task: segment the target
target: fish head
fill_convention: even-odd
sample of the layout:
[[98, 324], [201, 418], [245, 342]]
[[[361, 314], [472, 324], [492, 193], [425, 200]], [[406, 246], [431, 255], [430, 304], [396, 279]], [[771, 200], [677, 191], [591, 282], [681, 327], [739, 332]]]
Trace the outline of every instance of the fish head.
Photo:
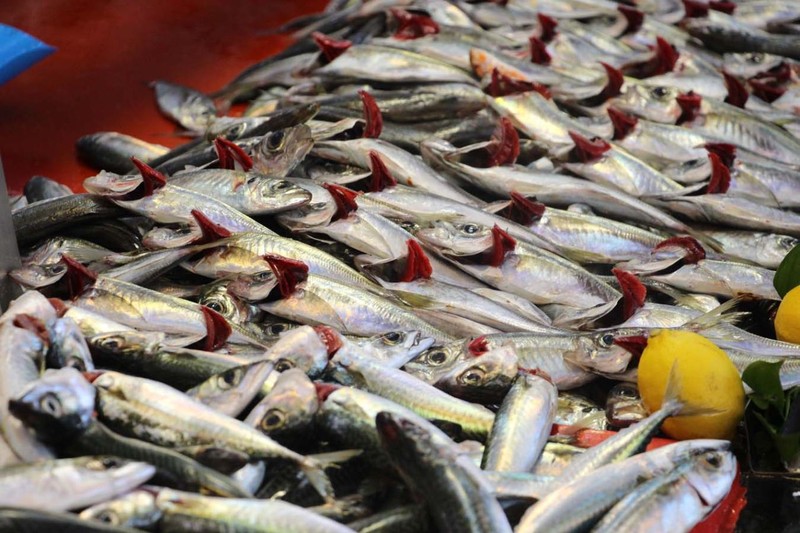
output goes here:
[[302, 161], [314, 145], [311, 130], [306, 124], [299, 125], [271, 132], [265, 135], [255, 148], [253, 152], [254, 170], [269, 176], [283, 177], [287, 175]]
[[729, 491], [737, 472], [737, 464], [735, 456], [730, 451], [716, 450], [710, 450], [696, 455], [692, 460], [694, 467], [687, 472], [685, 477], [700, 496], [703, 501], [713, 505], [721, 500]]
[[645, 418], [648, 414], [646, 409], [643, 404], [636, 385], [631, 383], [619, 383], [612, 388], [609, 392], [606, 404], [606, 417], [610, 424], [617, 428], [626, 427]]
[[627, 80], [620, 95], [610, 100], [613, 106], [625, 112], [653, 121], [663, 123], [674, 124], [683, 113], [676, 99], [680, 92], [677, 88], [661, 85], [648, 86], [642, 83], [633, 83]]
[[155, 494], [149, 490], [137, 490], [123, 496], [91, 506], [81, 512], [78, 516], [84, 520], [91, 520], [115, 526], [137, 528], [152, 529], [161, 517], [161, 512], [155, 505]]
[[94, 388], [83, 376], [79, 370], [69, 367], [56, 370], [49, 370], [39, 379], [28, 384], [19, 395], [9, 401], [9, 411], [26, 425], [34, 429], [39, 437], [45, 440], [63, 439], [65, 435], [71, 435], [82, 432], [89, 427], [94, 413], [96, 392]]
[[484, 403], [501, 402], [511, 386], [519, 371], [517, 355], [514, 349], [510, 346], [500, 346], [460, 361], [435, 381], [435, 386], [459, 398], [469, 401]]
[[166, 334], [159, 332], [149, 332], [129, 330], [127, 331], [111, 332], [98, 334], [87, 338], [87, 342], [91, 350], [107, 356], [118, 357], [123, 356], [148, 355], [156, 352], [166, 338]]
[[68, 269], [65, 263], [57, 263], [55, 264], [30, 264], [11, 270], [9, 274], [13, 280], [27, 288], [37, 289], [53, 285], [63, 278]]
[[295, 328], [299, 327], [299, 324], [288, 322], [271, 322], [273, 323], [264, 324], [261, 329], [269, 343], [273, 343], [277, 341], [283, 333]]
[[491, 249], [494, 241], [494, 237], [491, 228], [471, 222], [459, 222], [439, 220], [430, 223], [429, 227], [421, 229], [414, 235], [427, 244], [435, 248], [442, 249], [448, 254], [458, 256], [467, 256], [476, 255]]
[[429, 383], [435, 383], [441, 376], [445, 374], [462, 359], [466, 358], [469, 354], [463, 341], [456, 341], [443, 346], [434, 346], [427, 349], [404, 365], [404, 370], [408, 373]]
[[294, 368], [298, 368], [314, 379], [323, 372], [332, 356], [337, 349], [336, 345], [341, 342], [337, 334], [330, 328], [305, 326], [301, 326], [290, 330], [281, 335], [279, 339], [268, 351], [265, 356], [269, 360], [274, 362], [276, 371], [284, 372]]
[[571, 362], [581, 367], [603, 373], [614, 374], [624, 372], [633, 357], [632, 353], [616, 342], [618, 338], [625, 337], [625, 333], [610, 331], [582, 335], [577, 339], [576, 348], [564, 356]]
[[230, 292], [228, 288], [230, 281], [224, 280], [212, 284], [201, 293], [198, 303], [207, 307], [218, 313], [233, 323], [241, 324], [245, 322], [250, 315], [248, 304], [243, 301]]
[[434, 344], [435, 338], [423, 336], [421, 332], [414, 330], [403, 331], [398, 330], [388, 332], [368, 338], [351, 341], [364, 347], [369, 347], [371, 352], [376, 354], [380, 359], [387, 362], [394, 361], [401, 361], [406, 362], [415, 358]]
[[80, 371], [87, 371], [94, 370], [94, 366], [89, 348], [80, 327], [71, 317], [61, 317], [48, 324], [51, 341], [51, 347], [48, 356], [49, 366], [58, 368], [67, 367], [73, 367]]
[[227, 292], [234, 297], [254, 302], [267, 299], [272, 291], [277, 285], [277, 279], [272, 270], [267, 268], [254, 273], [241, 273], [233, 276], [227, 286]]
[[256, 428], [263, 433], [280, 441], [289, 436], [299, 436], [299, 433], [308, 428], [313, 422], [313, 418], [319, 408], [319, 402], [314, 384], [304, 371], [298, 368], [293, 368], [282, 373], [272, 390], [262, 401], [259, 405], [258, 419], [253, 421]]
[[140, 174], [121, 175], [103, 170], [97, 175], [86, 178], [83, 184], [85, 189], [91, 193], [106, 196], [115, 196], [124, 195], [131, 192], [144, 182]]
[[747, 52], [745, 53], [729, 53], [723, 54], [723, 71], [735, 76], [742, 78], [751, 78], [763, 72], [769, 71], [778, 67], [785, 61], [784, 57], [777, 55], [769, 54], [761, 52]]
[[311, 193], [287, 180], [250, 172], [244, 182], [240, 187], [244, 189], [240, 197], [243, 203], [243, 209], [250, 214], [268, 214], [280, 211], [293, 209], [308, 204], [312, 197]]
[[293, 182], [310, 193], [310, 201], [294, 209], [276, 215], [277, 220], [285, 227], [293, 231], [299, 231], [328, 225], [337, 211], [337, 205], [329, 190], [310, 180], [293, 180]]

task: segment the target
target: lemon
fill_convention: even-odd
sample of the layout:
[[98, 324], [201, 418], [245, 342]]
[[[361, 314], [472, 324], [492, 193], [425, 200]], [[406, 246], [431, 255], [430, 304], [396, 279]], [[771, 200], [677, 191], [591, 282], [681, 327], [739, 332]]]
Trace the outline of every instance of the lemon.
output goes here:
[[777, 338], [782, 341], [800, 344], [800, 285], [789, 291], [783, 298], [778, 308], [774, 321], [774, 325]]
[[663, 330], [651, 336], [642, 355], [638, 369], [638, 381], [639, 391], [646, 408], [651, 412], [657, 411], [662, 404], [671, 370], [675, 364], [673, 376], [677, 397], [689, 409], [707, 409], [709, 413], [668, 418], [665, 422], [662, 430], [671, 437], [677, 439], [710, 438], [731, 439], [744, 412], [745, 394], [739, 372], [723, 351], [705, 337], [692, 332], [676, 330]]

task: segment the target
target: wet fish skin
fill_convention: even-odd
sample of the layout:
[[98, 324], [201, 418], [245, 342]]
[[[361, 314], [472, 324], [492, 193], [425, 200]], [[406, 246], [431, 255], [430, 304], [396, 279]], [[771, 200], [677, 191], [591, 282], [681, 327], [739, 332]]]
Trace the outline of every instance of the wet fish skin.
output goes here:
[[116, 132], [100, 132], [80, 137], [76, 142], [76, 148], [79, 158], [94, 168], [120, 173], [127, 173], [133, 171], [134, 167], [129, 158], [134, 157], [148, 164], [155, 159], [164, 155], [169, 152], [168, 148], [161, 145], [149, 143], [131, 136]]
[[143, 529], [150, 529], [154, 527], [162, 515], [155, 505], [155, 495], [148, 490], [136, 490], [125, 495], [88, 507], [79, 514], [80, 520], [94, 521], [112, 525]]
[[26, 182], [23, 190], [28, 203], [33, 203], [54, 198], [72, 195], [73, 191], [69, 187], [46, 177], [37, 175], [32, 177]]
[[302, 369], [294, 368], [282, 372], [269, 393], [265, 395], [263, 399], [251, 409], [244, 421], [250, 425], [284, 445], [301, 443], [314, 428], [314, 419], [317, 412], [320, 407], [315, 386]]
[[157, 104], [160, 110], [166, 117], [171, 119], [187, 130], [196, 132], [203, 131], [216, 117], [216, 108], [212, 99], [197, 91], [174, 83], [159, 80], [152, 83], [151, 86], [154, 90]]
[[268, 361], [261, 361], [230, 368], [216, 375], [186, 391], [187, 395], [214, 409], [219, 412], [232, 417], [238, 417], [241, 413], [255, 398], [274, 369], [274, 365]]

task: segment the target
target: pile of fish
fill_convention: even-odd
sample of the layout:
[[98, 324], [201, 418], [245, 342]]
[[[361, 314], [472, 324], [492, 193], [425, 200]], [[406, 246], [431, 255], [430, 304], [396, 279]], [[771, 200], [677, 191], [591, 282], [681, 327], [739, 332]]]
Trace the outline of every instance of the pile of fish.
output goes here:
[[[254, 65], [211, 96], [163, 81], [153, 84], [158, 106], [193, 139], [173, 151], [110, 131], [79, 139], [78, 154], [100, 170], [78, 195], [43, 177], [34, 177], [12, 202], [16, 235], [26, 254], [11, 276], [25, 290], [0, 318], [0, 529], [104, 531], [512, 531], [688, 531], [718, 505], [732, 485], [738, 466], [726, 440], [688, 440], [644, 451], [666, 418], [687, 412], [671, 379], [663, 407], [645, 412], [636, 391], [636, 364], [650, 333], [663, 327], [698, 331], [723, 348], [740, 370], [754, 360], [785, 360], [780, 377], [787, 388], [800, 383], [800, 348], [740, 327], [743, 303], [767, 311], [780, 299], [773, 287], [774, 270], [800, 234], [800, 2], [643, 0], [619, 4], [605, 0], [518, 0], [478, 4], [459, 0], [334, 0], [324, 12], [289, 24], [298, 41], [283, 52]], [[593, 448], [577, 446], [585, 428], [620, 430]]]

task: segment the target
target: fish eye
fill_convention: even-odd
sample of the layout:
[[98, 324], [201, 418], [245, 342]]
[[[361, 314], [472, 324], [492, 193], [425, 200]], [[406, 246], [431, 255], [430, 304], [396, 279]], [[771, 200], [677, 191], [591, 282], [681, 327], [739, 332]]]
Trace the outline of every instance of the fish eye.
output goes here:
[[327, 208], [327, 204], [323, 202], [317, 202], [309, 205], [310, 209], [316, 211], [321, 211]]
[[248, 126], [244, 123], [239, 123], [229, 128], [225, 134], [225, 138], [229, 140], [233, 140], [237, 139], [244, 133]]
[[103, 510], [94, 515], [93, 519], [105, 523], [118, 525], [120, 523], [119, 518], [116, 513], [110, 510]]
[[409, 232], [409, 233], [413, 233], [417, 231], [417, 226], [415, 223], [408, 221], [404, 221], [399, 224], [401, 228]]
[[66, 265], [60, 263], [50, 267], [50, 272], [53, 274], [60, 274], [66, 271], [67, 269]]
[[292, 361], [285, 359], [281, 359], [276, 362], [274, 367], [276, 371], [280, 372], [284, 372], [291, 369], [295, 367], [294, 363]]
[[381, 337], [385, 344], [394, 345], [401, 341], [404, 336], [401, 332], [388, 332]]
[[658, 86], [656, 87], [655, 87], [650, 91], [653, 96], [658, 99], [662, 99], [663, 98], [669, 94], [669, 91], [667, 87], [662, 86]]
[[220, 302], [216, 301], [210, 301], [209, 303], [203, 304], [210, 309], [219, 313], [222, 313], [224, 309], [223, 305]]
[[721, 464], [721, 460], [718, 454], [713, 453], [709, 453], [705, 458], [707, 463], [711, 466], [715, 468], [719, 467]]
[[482, 368], [474, 367], [469, 369], [463, 373], [459, 376], [458, 381], [466, 385], [477, 385], [481, 383], [486, 374], [486, 373]]
[[278, 180], [280, 181], [275, 182], [273, 186], [274, 190], [285, 190], [289, 188], [290, 188], [291, 184], [287, 181], [283, 180]]
[[249, 185], [254, 183], [259, 180], [257, 176], [251, 176], [246, 181], [246, 185], [247, 183]]
[[287, 330], [286, 324], [281, 323], [277, 323], [271, 325], [266, 328], [268, 333], [271, 335], [277, 335]]
[[747, 61], [754, 64], [760, 64], [764, 61], [765, 57], [766, 56], [762, 53], [752, 53], [747, 56]]
[[285, 414], [281, 411], [277, 409], [270, 409], [265, 415], [262, 419], [261, 424], [261, 428], [266, 431], [274, 430], [284, 425], [286, 418]]
[[63, 412], [61, 402], [57, 396], [53, 393], [46, 393], [39, 399], [39, 406], [42, 411], [47, 414], [56, 417], [60, 416]]
[[117, 350], [121, 348], [124, 344], [122, 339], [118, 336], [114, 336], [103, 339], [99, 344], [104, 348], [110, 350]]
[[253, 279], [258, 282], [264, 282], [269, 280], [273, 278], [273, 273], [270, 271], [264, 271], [253, 275]]
[[271, 151], [275, 151], [279, 150], [282, 146], [285, 138], [285, 134], [283, 130], [278, 130], [268, 135], [266, 139], [266, 145], [267, 149]]
[[600, 337], [600, 345], [606, 348], [610, 348], [613, 345], [614, 341], [614, 335], [610, 334], [605, 334]]
[[793, 237], [785, 236], [779, 239], [780, 246], [786, 249], [790, 249], [794, 247], [798, 243], [798, 239]]
[[224, 372], [218, 376], [217, 383], [218, 387], [223, 390], [227, 390], [233, 387], [240, 379], [241, 369], [233, 369]]
[[427, 362], [432, 365], [437, 366], [443, 364], [447, 360], [447, 356], [444, 351], [438, 350], [430, 353], [426, 358]]
[[112, 457], [104, 457], [101, 461], [102, 466], [105, 468], [114, 468], [122, 466], [122, 462], [117, 459]]
[[478, 232], [480, 228], [476, 225], [474, 224], [464, 224], [461, 229], [463, 233], [470, 234], [474, 234]]

